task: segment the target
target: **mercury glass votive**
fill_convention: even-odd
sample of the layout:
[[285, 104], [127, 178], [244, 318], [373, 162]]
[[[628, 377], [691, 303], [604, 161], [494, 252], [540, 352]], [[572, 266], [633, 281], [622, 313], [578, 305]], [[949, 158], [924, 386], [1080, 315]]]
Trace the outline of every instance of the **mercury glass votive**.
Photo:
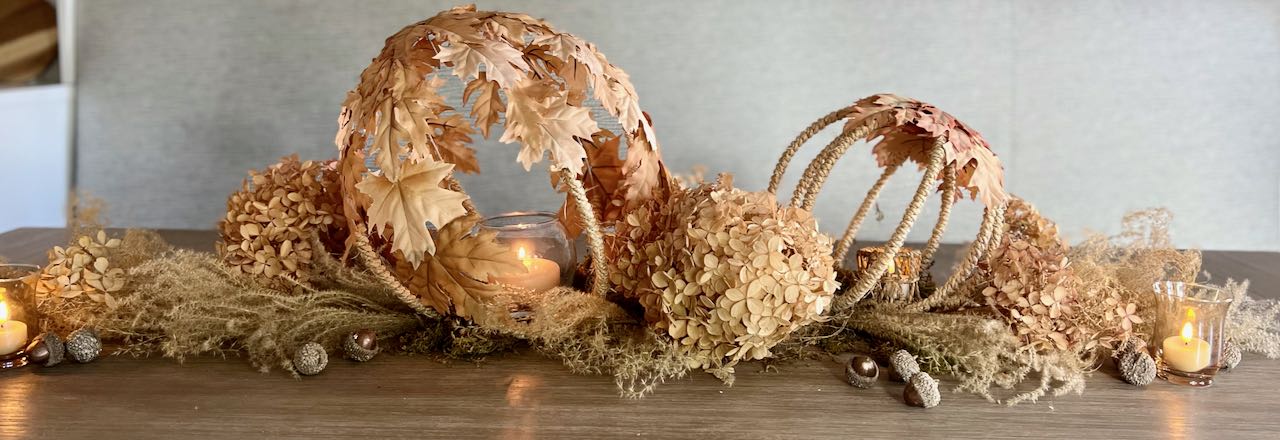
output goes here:
[[39, 332], [39, 319], [36, 307], [33, 285], [34, 277], [38, 276], [40, 268], [34, 265], [14, 264], [0, 264], [0, 369], [21, 367], [28, 363], [28, 357], [24, 350], [30, 339]]
[[1232, 299], [1228, 293], [1216, 287], [1183, 282], [1166, 281], [1154, 283], [1156, 299], [1156, 322], [1150, 343], [1157, 366], [1157, 376], [1173, 383], [1199, 387], [1211, 386], [1222, 362], [1222, 351], [1225, 341], [1225, 323]]
[[571, 285], [576, 262], [576, 252], [563, 227], [554, 213], [546, 212], [513, 212], [487, 217], [481, 222], [480, 229], [496, 232], [499, 243], [510, 247], [524, 267], [524, 271], [495, 276], [489, 281], [533, 291], [543, 291], [559, 286]]
[[[871, 291], [873, 299], [885, 301], [902, 301], [918, 299], [919, 294], [918, 284], [922, 263], [922, 257], [920, 251], [903, 246], [890, 262], [877, 287]], [[885, 253], [885, 249], [880, 246], [860, 248], [856, 255], [856, 264], [860, 273], [870, 268], [873, 263]]]

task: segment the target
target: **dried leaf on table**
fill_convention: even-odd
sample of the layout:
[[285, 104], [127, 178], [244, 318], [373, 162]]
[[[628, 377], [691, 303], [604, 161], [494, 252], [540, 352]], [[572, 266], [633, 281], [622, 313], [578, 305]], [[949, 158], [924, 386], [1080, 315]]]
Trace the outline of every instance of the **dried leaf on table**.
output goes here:
[[388, 178], [384, 172], [369, 175], [355, 187], [373, 200], [368, 213], [370, 231], [378, 230], [381, 235], [387, 236], [387, 226], [392, 227], [393, 249], [402, 252], [406, 259], [415, 267], [423, 260], [424, 254], [432, 254], [437, 250], [426, 224], [444, 225], [466, 213], [462, 203], [467, 199], [466, 195], [440, 187], [441, 183], [453, 169], [454, 165], [428, 159], [417, 162], [403, 161], [397, 178]]

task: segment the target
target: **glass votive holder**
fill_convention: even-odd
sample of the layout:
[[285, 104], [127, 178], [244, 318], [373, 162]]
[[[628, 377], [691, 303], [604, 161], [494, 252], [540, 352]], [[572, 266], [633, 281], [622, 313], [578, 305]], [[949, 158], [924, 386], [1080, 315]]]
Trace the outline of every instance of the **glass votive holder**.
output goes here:
[[[890, 262], [877, 287], [872, 290], [872, 299], [884, 301], [904, 301], [917, 299], [919, 295], [918, 283], [922, 264], [922, 256], [920, 251], [903, 246]], [[885, 249], [880, 246], [873, 246], [859, 249], [856, 255], [856, 263], [859, 273], [868, 270], [875, 261], [885, 254]]]
[[576, 253], [573, 245], [568, 238], [566, 231], [553, 212], [511, 212], [485, 218], [480, 225], [481, 230], [495, 231], [497, 242], [510, 247], [524, 267], [526, 271], [494, 276], [488, 281], [533, 291], [543, 291], [559, 286], [571, 285], [576, 262]]
[[1156, 295], [1155, 326], [1150, 343], [1157, 366], [1157, 376], [1172, 383], [1200, 387], [1211, 386], [1215, 377], [1221, 366], [1222, 350], [1226, 339], [1225, 324], [1232, 299], [1227, 292], [1212, 286], [1172, 281], [1155, 282], [1154, 289]]
[[30, 340], [41, 329], [33, 286], [34, 278], [39, 275], [40, 268], [34, 265], [16, 264], [0, 264], [0, 370], [25, 366], [29, 361], [24, 350]]

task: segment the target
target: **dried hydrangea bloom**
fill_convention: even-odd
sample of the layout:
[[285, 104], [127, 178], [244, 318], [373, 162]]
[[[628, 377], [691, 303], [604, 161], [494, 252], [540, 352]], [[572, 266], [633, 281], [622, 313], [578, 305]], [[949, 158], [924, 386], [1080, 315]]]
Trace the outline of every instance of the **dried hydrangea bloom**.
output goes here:
[[237, 272], [271, 278], [283, 276], [302, 282], [308, 279], [313, 252], [324, 251], [312, 249], [311, 236], [331, 239], [331, 233], [341, 228], [340, 200], [337, 194], [337, 174], [333, 169], [332, 162], [301, 161], [295, 155], [287, 157], [263, 171], [252, 171], [239, 190], [230, 196], [227, 203], [227, 213], [219, 225], [220, 237], [219, 252], [224, 262]]
[[700, 368], [728, 368], [740, 361], [769, 357], [770, 348], [804, 325], [821, 319], [837, 287], [830, 238], [818, 232], [816, 222], [807, 210], [779, 206], [772, 194], [747, 192], [733, 187], [731, 180], [724, 176], [716, 183], [679, 192], [667, 202], [630, 212], [619, 226], [613, 261], [612, 281], [617, 289], [636, 299], [645, 307], [647, 320], [682, 347]]
[[116, 298], [110, 294], [121, 291], [126, 283], [124, 270], [111, 264], [112, 252], [120, 247], [121, 239], [108, 238], [105, 232], [100, 230], [95, 236], [79, 236], [74, 243], [66, 247], [55, 247], [49, 251], [49, 263], [42, 271], [40, 277], [35, 284], [36, 293], [45, 298], [74, 299], [83, 295], [97, 303], [104, 304], [113, 309], [116, 305]]

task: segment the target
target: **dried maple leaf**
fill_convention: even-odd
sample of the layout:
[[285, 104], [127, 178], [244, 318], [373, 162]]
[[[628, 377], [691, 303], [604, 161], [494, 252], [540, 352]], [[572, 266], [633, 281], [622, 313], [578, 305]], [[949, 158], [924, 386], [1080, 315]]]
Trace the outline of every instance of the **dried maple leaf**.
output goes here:
[[383, 237], [387, 236], [387, 226], [392, 227], [393, 249], [401, 252], [415, 268], [422, 261], [424, 254], [434, 254], [435, 244], [427, 228], [427, 224], [444, 225], [467, 212], [462, 204], [468, 196], [441, 187], [441, 183], [449, 174], [455, 165], [426, 159], [417, 162], [403, 161], [396, 179], [388, 178], [385, 172], [372, 174], [356, 185], [357, 189], [371, 198], [372, 202], [368, 210], [369, 229], [372, 233], [376, 229]]
[[505, 143], [520, 142], [524, 144], [517, 159], [528, 171], [533, 163], [541, 161], [545, 153], [551, 152], [553, 170], [568, 169], [576, 176], [581, 173], [587, 153], [576, 138], [589, 139], [599, 128], [586, 108], [570, 106], [564, 93], [545, 82], [527, 78], [508, 94], [507, 125], [500, 141]]
[[471, 115], [484, 137], [489, 138], [491, 126], [500, 122], [502, 114], [505, 110], [505, 106], [499, 93], [498, 83], [487, 79], [486, 73], [481, 72], [478, 78], [469, 82], [465, 88], [462, 99], [464, 104], [468, 102], [474, 92], [476, 98], [472, 105]]
[[456, 76], [465, 81], [478, 77], [480, 64], [484, 63], [486, 75], [504, 88], [514, 87], [524, 78], [530, 67], [524, 59], [521, 52], [510, 45], [491, 40], [483, 40], [472, 42], [464, 42], [460, 39], [451, 39], [449, 45], [441, 48], [435, 58], [451, 66]]
[[471, 215], [458, 218], [442, 227], [437, 234], [438, 248], [436, 254], [427, 257], [423, 264], [414, 270], [409, 284], [422, 287], [415, 292], [423, 303], [445, 314], [451, 313], [464, 318], [475, 320], [483, 317], [485, 303], [493, 296], [502, 291], [502, 287], [484, 282], [492, 276], [526, 270], [509, 248], [496, 242], [496, 231], [481, 231], [473, 235], [471, 231], [480, 220], [479, 216]]

